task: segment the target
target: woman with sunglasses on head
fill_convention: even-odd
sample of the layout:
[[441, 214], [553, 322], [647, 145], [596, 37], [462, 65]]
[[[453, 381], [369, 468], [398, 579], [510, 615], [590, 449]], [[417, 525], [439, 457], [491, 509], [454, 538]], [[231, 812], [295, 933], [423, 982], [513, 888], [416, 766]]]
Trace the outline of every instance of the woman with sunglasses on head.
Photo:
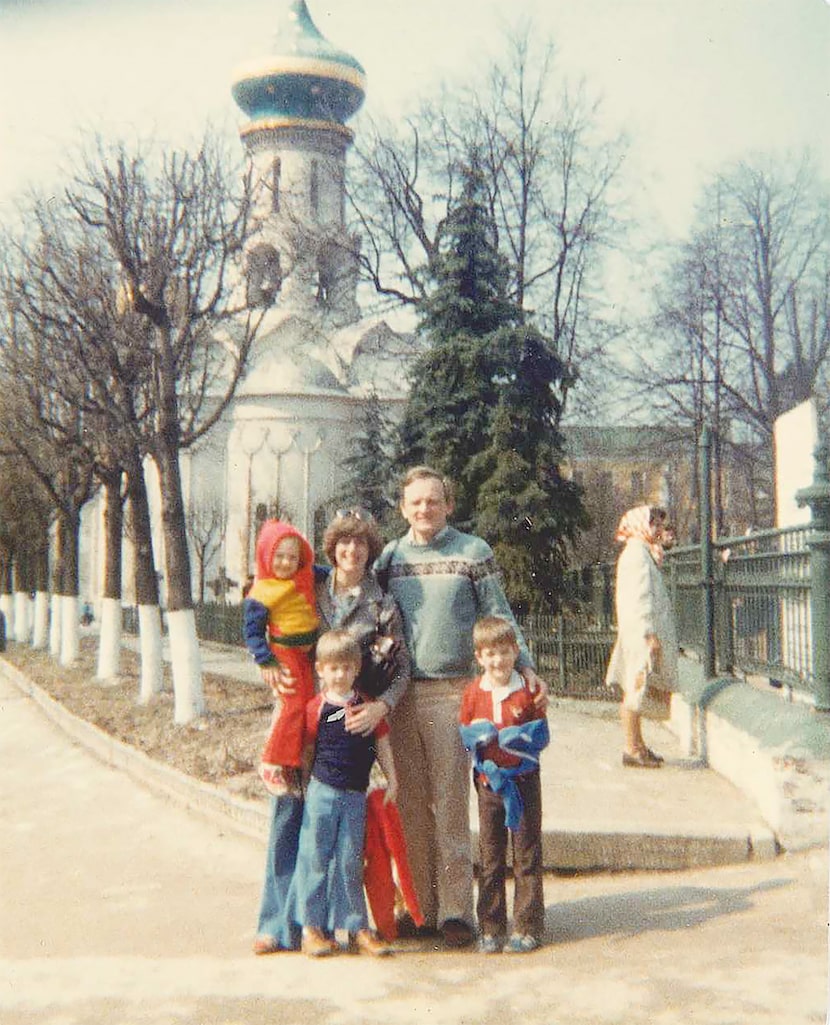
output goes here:
[[[390, 682], [376, 700], [363, 701], [347, 708], [345, 725], [346, 731], [368, 737], [395, 706], [408, 686], [410, 671], [410, 659], [404, 643], [401, 617], [394, 599], [382, 590], [372, 571], [372, 566], [383, 545], [376, 522], [369, 512], [356, 507], [338, 510], [325, 531], [323, 547], [332, 568], [315, 566], [315, 598], [320, 633], [334, 629], [345, 629], [358, 640], [365, 662], [369, 649], [379, 636], [390, 640], [392, 648]], [[295, 865], [304, 802], [289, 796], [274, 799], [258, 928], [253, 948], [257, 955], [299, 948], [299, 927], [287, 917], [286, 909]], [[380, 904], [389, 903], [391, 878], [387, 873], [386, 884], [377, 872], [367, 872], [366, 884], [374, 917], [378, 920]], [[387, 940], [395, 938], [394, 915], [391, 906], [382, 923], [376, 922]], [[280, 676], [279, 694], [291, 693], [297, 682], [288, 673]], [[367, 831], [367, 860], [375, 849], [370, 850]]]
[[390, 683], [376, 701], [365, 703], [351, 718], [347, 729], [368, 736], [397, 704], [407, 687], [410, 673], [410, 658], [403, 641], [402, 620], [395, 600], [383, 591], [372, 571], [372, 566], [384, 545], [376, 522], [370, 513], [360, 508], [338, 509], [324, 534], [323, 547], [332, 568], [328, 573], [319, 573], [316, 585], [317, 608], [322, 630], [345, 628], [358, 640], [365, 660], [372, 644], [379, 638], [388, 638], [393, 650], [393, 664]]

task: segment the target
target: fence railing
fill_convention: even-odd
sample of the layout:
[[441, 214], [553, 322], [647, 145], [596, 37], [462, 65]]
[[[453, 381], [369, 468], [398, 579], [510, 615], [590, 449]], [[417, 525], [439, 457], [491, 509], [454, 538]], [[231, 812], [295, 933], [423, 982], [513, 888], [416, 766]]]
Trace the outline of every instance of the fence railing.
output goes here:
[[[812, 645], [810, 619], [811, 586], [810, 553], [807, 543], [810, 527], [795, 528], [760, 531], [743, 537], [722, 539], [713, 544], [713, 582], [715, 614], [715, 652], [718, 671], [763, 675], [775, 684], [786, 683], [799, 690], [812, 690]], [[698, 546], [671, 552], [665, 562], [665, 570], [674, 602], [679, 642], [683, 647], [702, 653], [705, 643], [700, 551]]]
[[[713, 573], [715, 649], [718, 672], [766, 676], [775, 685], [785, 684], [807, 697], [812, 690], [811, 591], [809, 527], [761, 531], [742, 537], [722, 539], [714, 543]], [[604, 563], [573, 572], [568, 577], [568, 595], [574, 612], [565, 615], [527, 616], [520, 622], [538, 670], [555, 695], [608, 700], [617, 695], [603, 683], [616, 632], [610, 613], [613, 607], [614, 565]], [[669, 551], [663, 569], [674, 608], [679, 646], [702, 657], [707, 642], [700, 546], [688, 546]], [[202, 640], [242, 645], [242, 606], [209, 604], [195, 608], [197, 631]], [[124, 609], [124, 630], [138, 632], [137, 610]]]

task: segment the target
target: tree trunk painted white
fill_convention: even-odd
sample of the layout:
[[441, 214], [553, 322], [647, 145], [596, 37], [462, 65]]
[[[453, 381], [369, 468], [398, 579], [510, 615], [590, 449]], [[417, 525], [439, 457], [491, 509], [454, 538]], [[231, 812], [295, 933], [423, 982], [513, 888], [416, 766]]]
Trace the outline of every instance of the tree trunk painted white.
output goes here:
[[193, 609], [182, 609], [167, 612], [174, 691], [174, 723], [179, 724], [187, 724], [204, 713], [205, 708], [202, 684], [200, 651], [195, 621], [195, 613]]
[[140, 680], [139, 703], [147, 704], [153, 696], [161, 692], [163, 685], [163, 656], [161, 624], [159, 605], [138, 605], [140, 656]]
[[28, 643], [31, 635], [31, 607], [32, 603], [29, 594], [24, 591], [15, 591], [13, 596], [14, 612], [14, 640], [21, 643]]
[[61, 649], [62, 615], [62, 596], [53, 593], [50, 598], [50, 605], [51, 613], [50, 618], [49, 641], [49, 651], [53, 658], [57, 659], [60, 655]]
[[118, 678], [120, 673], [121, 639], [122, 629], [122, 613], [120, 600], [115, 598], [103, 598], [101, 603], [98, 657], [96, 680], [114, 680]]
[[6, 638], [10, 639], [14, 637], [14, 603], [11, 593], [3, 593], [0, 597], [0, 610], [5, 618]]
[[60, 599], [61, 621], [60, 666], [70, 666], [79, 658], [80, 646], [79, 601], [77, 595], [63, 595]]
[[33, 620], [32, 647], [36, 649], [43, 649], [47, 647], [49, 634], [49, 594], [45, 591], [37, 591], [35, 596]]

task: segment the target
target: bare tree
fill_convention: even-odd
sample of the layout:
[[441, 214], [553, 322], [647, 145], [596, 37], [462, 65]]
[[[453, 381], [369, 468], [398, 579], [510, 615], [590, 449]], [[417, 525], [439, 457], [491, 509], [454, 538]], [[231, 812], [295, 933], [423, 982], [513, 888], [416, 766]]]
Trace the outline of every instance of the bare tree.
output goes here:
[[365, 277], [383, 298], [415, 308], [423, 301], [447, 215], [457, 199], [461, 169], [474, 151], [485, 170], [491, 215], [497, 227], [499, 248], [510, 260], [513, 275], [511, 297], [550, 340], [555, 353], [571, 371], [564, 386], [565, 399], [576, 379], [577, 368], [597, 361], [609, 339], [610, 326], [602, 308], [599, 286], [602, 254], [612, 243], [621, 223], [612, 213], [621, 200], [616, 191], [626, 146], [621, 138], [604, 139], [599, 132], [599, 105], [583, 87], [571, 89], [557, 79], [553, 46], [536, 42], [531, 26], [509, 37], [506, 59], [491, 66], [485, 80], [425, 104], [402, 128], [373, 124], [357, 151], [358, 167], [350, 193], [362, 239], [361, 266]]
[[123, 144], [106, 150], [100, 142], [66, 192], [69, 205], [80, 222], [103, 239], [122, 279], [121, 310], [128, 332], [144, 338], [148, 360], [146, 380], [152, 414], [143, 424], [142, 445], [158, 467], [175, 703], [175, 722], [185, 723], [202, 713], [204, 706], [179, 459], [180, 451], [196, 442], [219, 420], [232, 398], [254, 336], [255, 321], [229, 302], [229, 273], [240, 256], [249, 227], [249, 182], [243, 178], [240, 189], [233, 189], [228, 165], [216, 142], [208, 137], [197, 153], [164, 153], [155, 167], [140, 153], [129, 153]]
[[200, 603], [204, 602], [207, 570], [212, 561], [221, 550], [224, 543], [226, 528], [226, 518], [221, 504], [214, 502], [206, 506], [202, 505], [194, 506], [189, 512], [186, 519], [188, 537], [192, 546], [197, 564], [197, 580], [196, 593]]
[[818, 184], [806, 160], [791, 171], [760, 157], [756, 164], [743, 162], [716, 177], [706, 189], [690, 237], [669, 254], [656, 298], [658, 313], [646, 330], [663, 337], [656, 347], [639, 343], [629, 376], [641, 398], [666, 422], [699, 429], [707, 422], [715, 429], [715, 502], [721, 530], [729, 500], [723, 493], [726, 464], [733, 481], [745, 479], [742, 519], [763, 526], [772, 518], [772, 436], [775, 419], [802, 400], [815, 395], [826, 407], [828, 358], [830, 346], [830, 224], [827, 192]]

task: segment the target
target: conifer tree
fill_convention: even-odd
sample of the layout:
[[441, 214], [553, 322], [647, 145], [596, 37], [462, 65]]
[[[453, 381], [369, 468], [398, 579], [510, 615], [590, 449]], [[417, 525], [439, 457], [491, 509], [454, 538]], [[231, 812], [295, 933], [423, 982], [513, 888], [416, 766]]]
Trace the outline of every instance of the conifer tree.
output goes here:
[[410, 394], [400, 432], [399, 458], [403, 465], [426, 462], [452, 478], [456, 485], [455, 525], [483, 536], [495, 549], [509, 598], [519, 612], [555, 606], [569, 543], [587, 523], [578, 486], [563, 479], [559, 470], [562, 442], [559, 432], [561, 405], [559, 396], [567, 370], [536, 329], [523, 325], [520, 311], [508, 296], [509, 268], [498, 249], [495, 229], [485, 199], [483, 182], [474, 156], [465, 170], [463, 196], [446, 221], [443, 245], [430, 270], [434, 288], [424, 302], [420, 327], [432, 344], [414, 366]]
[[561, 383], [564, 369], [557, 357], [548, 350], [543, 337], [533, 329], [514, 329], [508, 334], [514, 372], [504, 380], [487, 447], [475, 460], [469, 476], [478, 483], [475, 528], [493, 547], [511, 602], [519, 613], [549, 611], [557, 606], [567, 561], [567, 546], [589, 522], [581, 501], [581, 487], [563, 477], [559, 468], [563, 443], [558, 426], [560, 408], [555, 389]]
[[492, 338], [500, 329], [520, 322], [520, 310], [508, 298], [509, 267], [498, 250], [495, 228], [487, 206], [484, 184], [476, 153], [463, 171], [464, 184], [459, 202], [447, 217], [429, 275], [434, 287], [422, 305], [419, 329], [430, 341], [430, 347], [413, 365], [409, 398], [400, 431], [399, 459], [404, 464], [428, 463], [453, 479], [456, 485], [456, 522], [463, 527], [471, 528], [476, 496], [466, 482], [470, 462], [486, 443], [492, 412], [498, 403], [500, 359]]
[[381, 525], [388, 521], [394, 505], [394, 475], [392, 455], [394, 428], [384, 412], [376, 392], [372, 390], [366, 402], [361, 428], [350, 441], [348, 456], [342, 461], [346, 472], [346, 480], [341, 493], [341, 500], [344, 505], [361, 507], [371, 512]]

